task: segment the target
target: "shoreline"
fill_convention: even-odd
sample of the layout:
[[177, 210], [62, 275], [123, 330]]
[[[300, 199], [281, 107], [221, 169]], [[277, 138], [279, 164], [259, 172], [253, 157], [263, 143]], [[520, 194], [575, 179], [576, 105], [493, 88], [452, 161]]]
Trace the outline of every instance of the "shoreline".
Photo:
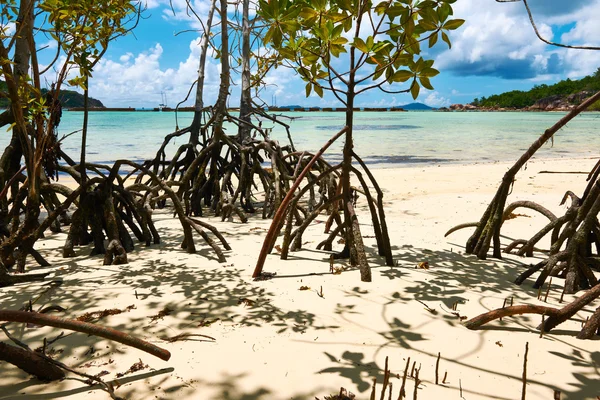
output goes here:
[[[247, 224], [210, 217], [203, 218], [223, 232], [233, 248], [223, 265], [212, 259], [203, 242], [197, 238], [200, 253], [191, 255], [180, 249], [181, 229], [168, 210], [153, 213], [164, 243], [130, 253], [128, 266], [101, 266], [101, 256], [89, 257], [89, 247], [76, 248], [76, 258], [64, 260], [59, 253], [66, 234], [50, 234], [38, 244], [40, 252], [54, 265], [48, 269], [64, 283], [34, 306], [59, 304], [68, 310], [63, 315], [74, 318], [86, 312], [135, 305], [135, 309], [103, 319], [100, 323], [137, 335], [171, 351], [172, 357], [168, 363], [104, 339], [75, 334], [53, 344], [59, 360], [94, 375], [106, 369], [108, 382], [140, 360], [150, 367], [119, 379], [118, 395], [134, 399], [258, 399], [322, 399], [344, 387], [357, 395], [357, 400], [367, 399], [373, 376], [381, 385], [385, 360], [389, 356], [395, 399], [408, 357], [420, 367], [418, 399], [458, 399], [461, 391], [466, 399], [509, 399], [520, 398], [524, 343], [529, 341], [527, 400], [552, 398], [553, 390], [561, 390], [563, 400], [595, 397], [595, 384], [600, 377], [597, 367], [597, 340], [577, 341], [573, 335], [598, 304], [592, 304], [562, 327], [539, 338], [538, 317], [516, 316], [477, 331], [466, 330], [451, 310], [455, 303], [460, 316], [472, 317], [501, 306], [504, 299], [514, 296], [515, 304], [538, 304], [559, 307], [562, 280], [554, 279], [547, 303], [540, 301], [530, 279], [519, 288], [511, 283], [517, 274], [534, 259], [507, 255], [504, 260], [480, 260], [463, 254], [463, 246], [471, 231], [466, 229], [443, 238], [450, 226], [480, 218], [511, 162], [482, 164], [373, 168], [373, 172], [382, 188], [396, 267], [387, 267], [376, 253], [364, 197], [359, 198], [357, 209], [373, 274], [373, 283], [360, 282], [358, 271], [349, 268], [345, 260], [337, 260], [333, 266], [343, 269], [339, 275], [329, 273], [329, 253], [313, 250], [323, 238], [323, 216], [310, 226], [304, 237], [304, 249], [281, 261], [275, 252], [266, 259], [265, 271], [278, 273], [272, 280], [253, 282], [250, 277], [269, 222], [253, 216]], [[589, 171], [597, 160], [592, 157], [566, 160], [532, 160], [518, 175], [509, 202], [526, 199], [538, 202], [560, 216], [566, 210], [559, 204], [566, 189], [580, 195], [585, 185], [585, 176], [566, 174], [539, 174], [544, 170]], [[0, 363], [3, 382], [0, 398], [35, 399], [46, 396], [76, 399], [109, 397], [103, 392], [71, 379], [46, 385], [28, 379], [25, 373]], [[546, 221], [532, 211], [519, 209], [520, 217], [507, 221], [503, 234], [503, 243], [532, 234]], [[0, 300], [7, 309], [16, 309], [45, 290], [44, 282], [0, 289]], [[24, 327], [21, 338], [34, 346], [59, 334], [56, 329]], [[162, 338], [183, 334], [203, 334], [217, 339], [195, 338], [169, 343]], [[448, 373], [447, 384], [434, 384], [434, 373], [438, 351], [441, 355], [439, 374]], [[158, 321], [149, 319], [165, 309], [171, 310]], [[407, 393], [414, 391], [414, 379], [407, 379]], [[429, 270], [415, 268], [422, 261], [429, 262]], [[575, 296], [566, 295], [564, 304]], [[428, 312], [423, 303], [437, 312]]]

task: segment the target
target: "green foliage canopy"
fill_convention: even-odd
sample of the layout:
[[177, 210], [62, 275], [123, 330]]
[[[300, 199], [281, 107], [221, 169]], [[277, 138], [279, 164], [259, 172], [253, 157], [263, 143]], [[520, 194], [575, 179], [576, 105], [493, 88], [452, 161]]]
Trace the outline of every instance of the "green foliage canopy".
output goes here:
[[[461, 27], [465, 20], [451, 18], [453, 11], [451, 5], [457, 0], [384, 0], [376, 4], [369, 0], [260, 0], [258, 12], [269, 28], [264, 37], [264, 42], [274, 48], [278, 54], [277, 62], [292, 65], [306, 83], [307, 97], [313, 90], [322, 98], [324, 89], [332, 91], [341, 101], [350, 92], [358, 94], [373, 88], [379, 88], [389, 93], [410, 92], [414, 99], [418, 96], [421, 86], [433, 90], [430, 79], [439, 73], [433, 66], [433, 60], [427, 60], [419, 56], [424, 41], [431, 49], [440, 39], [452, 46], [447, 32]], [[341, 62], [334, 62], [343, 54], [349, 52], [349, 69], [338, 71]], [[409, 88], [401, 90], [391, 89], [390, 85], [407, 82], [411, 80]], [[360, 70], [368, 64], [372, 67]], [[360, 85], [359, 89], [354, 91], [355, 87]]]

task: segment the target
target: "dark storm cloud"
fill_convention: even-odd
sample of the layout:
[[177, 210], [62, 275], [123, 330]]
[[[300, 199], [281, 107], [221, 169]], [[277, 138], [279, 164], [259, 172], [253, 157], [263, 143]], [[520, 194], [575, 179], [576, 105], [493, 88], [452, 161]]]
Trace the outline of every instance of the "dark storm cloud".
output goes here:
[[536, 77], [539, 73], [536, 69], [532, 67], [532, 60], [521, 60], [503, 59], [501, 60], [483, 60], [475, 62], [456, 62], [449, 66], [448, 70], [459, 76], [485, 76], [496, 77], [506, 79], [528, 79]]

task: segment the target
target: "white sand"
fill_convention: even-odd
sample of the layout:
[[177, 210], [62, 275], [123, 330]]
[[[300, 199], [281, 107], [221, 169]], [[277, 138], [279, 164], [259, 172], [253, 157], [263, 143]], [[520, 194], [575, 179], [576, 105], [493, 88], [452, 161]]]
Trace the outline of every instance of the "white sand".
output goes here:
[[[40, 250], [53, 264], [54, 276], [64, 279], [62, 286], [42, 296], [35, 306], [57, 304], [68, 309], [64, 316], [76, 317], [85, 312], [136, 305], [135, 310], [103, 319], [100, 323], [141, 337], [169, 350], [173, 358], [165, 362], [127, 346], [76, 333], [51, 346], [62, 351], [58, 359], [89, 374], [109, 371], [103, 379], [110, 381], [140, 359], [150, 367], [119, 379], [118, 395], [132, 399], [312, 399], [335, 393], [342, 386], [357, 394], [357, 399], [368, 399], [373, 376], [381, 383], [385, 357], [389, 357], [396, 400], [401, 381], [394, 374], [402, 374], [408, 357], [421, 367], [418, 399], [460, 399], [460, 385], [464, 399], [516, 399], [521, 397], [524, 344], [529, 341], [527, 399], [553, 399], [554, 388], [562, 391], [562, 399], [588, 399], [600, 394], [600, 353], [597, 340], [580, 341], [573, 337], [598, 302], [541, 339], [536, 329], [540, 316], [521, 316], [493, 322], [484, 330], [468, 331], [449, 310], [456, 301], [459, 314], [470, 318], [491, 309], [501, 307], [504, 299], [513, 295], [515, 304], [541, 304], [529, 279], [521, 288], [511, 283], [524, 266], [537, 260], [509, 256], [504, 260], [481, 261], [462, 253], [471, 229], [459, 231], [444, 239], [444, 232], [453, 225], [479, 219], [509, 163], [460, 166], [431, 166], [374, 170], [385, 192], [386, 212], [397, 267], [386, 267], [382, 258], [375, 255], [370, 221], [363, 200], [358, 209], [373, 272], [373, 283], [362, 283], [356, 269], [337, 275], [329, 273], [329, 254], [313, 250], [324, 237], [322, 224], [316, 222], [304, 236], [306, 250], [291, 254], [289, 261], [280, 261], [276, 254], [269, 256], [264, 270], [278, 273], [275, 279], [254, 283], [250, 277], [269, 222], [254, 218], [247, 224], [208, 219], [225, 234], [233, 248], [226, 264], [219, 264], [198, 237], [199, 254], [189, 255], [180, 249], [181, 231], [176, 220], [163, 211], [154, 214], [164, 242], [130, 254], [127, 266], [102, 266], [102, 257], [87, 257], [91, 248], [78, 248], [76, 259], [61, 259], [60, 249], [66, 234], [57, 234], [37, 243]], [[566, 189], [581, 194], [585, 185], [585, 175], [537, 173], [542, 170], [567, 171], [590, 171], [595, 159], [533, 161], [519, 175], [509, 200], [533, 199], [560, 215], [566, 208], [558, 205]], [[0, 362], [0, 399], [109, 398], [106, 393], [72, 378], [45, 385], [17, 369]], [[504, 244], [512, 238], [527, 238], [544, 225], [544, 218], [529, 210], [516, 210], [529, 216], [506, 221]], [[0, 289], [1, 307], [16, 310], [46, 287], [39, 283]], [[44, 336], [52, 338], [61, 332], [56, 329], [12, 326], [11, 330], [33, 347], [39, 346]], [[217, 339], [169, 343], [159, 338], [184, 333], [203, 334]], [[563, 281], [554, 278], [547, 304], [557, 307]], [[439, 381], [448, 372], [447, 384], [434, 385], [437, 352], [441, 353]], [[150, 317], [167, 307], [174, 312], [153, 324]], [[413, 399], [414, 380], [407, 380], [407, 398]], [[420, 261], [429, 261], [430, 270], [414, 269]], [[251, 306], [237, 303], [244, 298], [256, 302]], [[202, 321], [217, 320], [209, 326], [199, 326]], [[436, 311], [430, 314], [418, 299]], [[300, 291], [300, 286], [309, 286], [312, 290]], [[324, 299], [316, 294], [322, 288]]]

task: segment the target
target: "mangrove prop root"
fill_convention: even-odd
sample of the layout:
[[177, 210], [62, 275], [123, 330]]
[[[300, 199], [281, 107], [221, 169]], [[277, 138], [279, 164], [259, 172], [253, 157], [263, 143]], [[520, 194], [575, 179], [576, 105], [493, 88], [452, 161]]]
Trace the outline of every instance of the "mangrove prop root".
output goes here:
[[516, 315], [527, 314], [534, 314], [557, 315], [559, 314], [559, 310], [555, 308], [535, 305], [519, 305], [515, 306], [511, 306], [490, 311], [473, 318], [465, 322], [464, 326], [471, 330], [479, 329], [483, 325], [500, 318]]
[[594, 337], [599, 331], [600, 327], [600, 307], [598, 307], [592, 316], [588, 320], [576, 338], [580, 339], [590, 339]]
[[110, 328], [75, 320], [32, 312], [9, 310], [0, 310], [0, 321], [28, 323], [45, 326], [50, 326], [58, 328], [71, 330], [105, 338], [111, 340], [133, 347], [148, 353], [166, 361], [170, 359], [171, 355], [170, 352], [143, 340], [122, 332]]
[[499, 187], [493, 199], [480, 219], [479, 224], [476, 230], [468, 240], [466, 246], [466, 252], [469, 254], [476, 254], [479, 259], [485, 259], [491, 243], [493, 242], [493, 256], [496, 258], [501, 258], [501, 253], [499, 236], [502, 223], [502, 212], [512, 184], [517, 173], [525, 164], [555, 133], [583, 111], [600, 99], [600, 90], [577, 106], [546, 131], [535, 141], [531, 145], [527, 150], [505, 174]]
[[35, 376], [42, 381], [53, 381], [65, 378], [65, 375], [62, 369], [46, 360], [42, 357], [34, 352], [1, 342], [0, 343], [0, 359], [14, 365], [27, 373]]
[[269, 249], [271, 249], [276, 241], [277, 235], [283, 224], [283, 219], [287, 211], [289, 205], [294, 196], [295, 191], [298, 189], [302, 181], [313, 165], [329, 147], [334, 142], [348, 130], [346, 126], [335, 135], [319, 150], [307, 164], [285, 196], [278, 208], [262, 246], [256, 266], [252, 276], [254, 278], [261, 274]]
[[450, 229], [445, 233], [444, 237], [446, 237], [453, 233], [453, 232], [466, 228], [474, 227], [478, 227], [479, 226], [479, 222], [469, 222], [467, 223], [463, 223], [455, 226]]
[[600, 296], [600, 285], [596, 285], [582, 295], [561, 309], [560, 312], [549, 316], [544, 323], [544, 332], [548, 332], [555, 327], [564, 322], [573, 316], [584, 307], [589, 304]]

